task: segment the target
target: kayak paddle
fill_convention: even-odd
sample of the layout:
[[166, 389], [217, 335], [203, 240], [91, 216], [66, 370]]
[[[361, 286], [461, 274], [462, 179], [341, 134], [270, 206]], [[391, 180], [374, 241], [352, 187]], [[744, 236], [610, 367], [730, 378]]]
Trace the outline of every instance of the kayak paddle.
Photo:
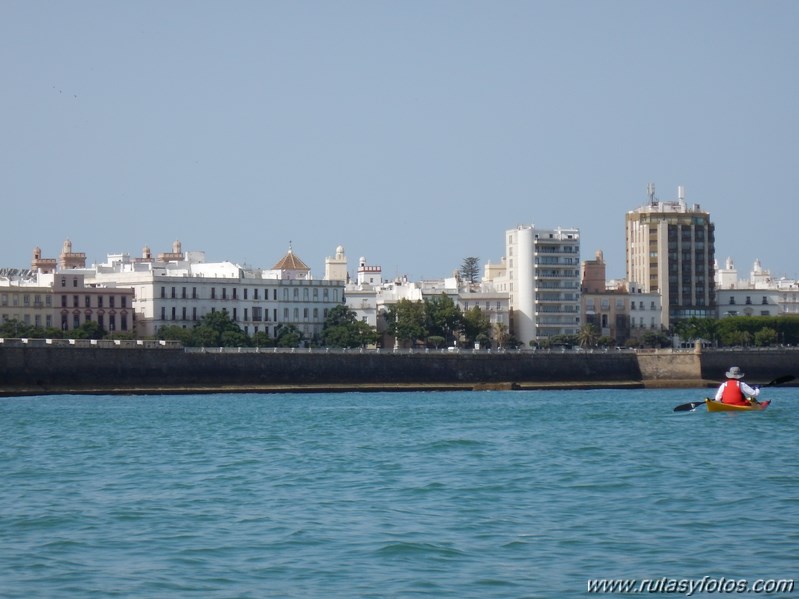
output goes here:
[[[694, 410], [697, 406], [704, 404], [707, 400], [706, 398], [705, 400], [686, 403], [676, 406], [673, 411], [678, 412]], [[796, 377], [793, 375], [785, 375], [775, 379], [764, 385], [760, 385], [760, 388], [775, 386], [794, 380]]]
[[677, 412], [688, 411], [692, 411], [698, 406], [702, 405], [706, 403], [707, 399], [704, 400], [692, 402], [676, 406], [673, 411]]

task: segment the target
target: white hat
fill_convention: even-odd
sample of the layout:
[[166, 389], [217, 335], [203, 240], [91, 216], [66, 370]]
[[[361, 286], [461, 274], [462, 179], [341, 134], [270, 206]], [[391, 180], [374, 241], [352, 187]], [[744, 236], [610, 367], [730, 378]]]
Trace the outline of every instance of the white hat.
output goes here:
[[734, 366], [726, 373], [726, 377], [732, 379], [742, 379], [746, 374], [742, 372], [739, 367]]

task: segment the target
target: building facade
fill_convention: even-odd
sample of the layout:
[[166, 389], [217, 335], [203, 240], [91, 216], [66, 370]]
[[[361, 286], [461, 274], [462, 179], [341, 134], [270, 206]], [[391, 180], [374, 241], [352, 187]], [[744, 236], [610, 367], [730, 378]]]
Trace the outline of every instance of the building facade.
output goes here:
[[577, 228], [538, 229], [531, 225], [522, 225], [506, 231], [505, 281], [495, 280], [494, 287], [498, 289], [507, 288], [514, 336], [524, 345], [559, 335], [576, 335], [580, 325], [580, 234]]
[[654, 185], [650, 184], [648, 204], [626, 214], [626, 279], [640, 284], [643, 293], [661, 293], [663, 313], [662, 325], [667, 328], [675, 321], [694, 317], [705, 318], [714, 317], [716, 312], [716, 290], [714, 277], [715, 247], [714, 227], [708, 212], [701, 210], [698, 204], [688, 206], [685, 201], [684, 188], [678, 187], [678, 201], [661, 201], [655, 198]]
[[87, 277], [97, 285], [132, 288], [135, 292], [134, 306], [139, 336], [155, 336], [161, 328], [168, 326], [190, 328], [197, 325], [206, 314], [224, 310], [248, 336], [262, 331], [275, 338], [280, 325], [294, 325], [308, 341], [321, 333], [329, 310], [344, 301], [344, 280], [314, 280], [310, 275], [310, 270], [291, 250], [270, 270], [247, 268], [230, 262], [208, 263], [197, 261], [203, 253], [181, 255], [182, 260], [159, 261], [132, 259], [125, 255], [109, 256], [109, 263], [97, 266]]
[[87, 284], [83, 272], [65, 270], [60, 272], [32, 273], [16, 278], [0, 277], [0, 318], [4, 321], [14, 320], [26, 325], [46, 329], [58, 329], [64, 332], [77, 329], [86, 323], [94, 321], [103, 329], [110, 333], [132, 333], [135, 327], [133, 306], [134, 300], [134, 289], [119, 288]]

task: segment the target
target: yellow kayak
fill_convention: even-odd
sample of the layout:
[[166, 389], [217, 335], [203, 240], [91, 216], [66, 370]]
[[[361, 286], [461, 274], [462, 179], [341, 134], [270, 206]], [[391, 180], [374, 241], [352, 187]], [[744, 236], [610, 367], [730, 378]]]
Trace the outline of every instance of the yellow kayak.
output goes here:
[[766, 409], [770, 403], [770, 401], [758, 402], [754, 402], [749, 405], [742, 405], [726, 404], [715, 400], [707, 399], [706, 402], [708, 412], [728, 412], [751, 411], [761, 411]]

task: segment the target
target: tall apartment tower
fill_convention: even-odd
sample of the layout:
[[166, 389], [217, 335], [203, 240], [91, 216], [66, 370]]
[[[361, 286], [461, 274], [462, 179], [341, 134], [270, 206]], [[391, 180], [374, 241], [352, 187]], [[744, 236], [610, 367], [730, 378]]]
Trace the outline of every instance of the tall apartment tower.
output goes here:
[[579, 229], [537, 229], [531, 225], [522, 225], [506, 232], [506, 255], [508, 284], [513, 321], [514, 333], [517, 339], [526, 345], [531, 341], [540, 340], [557, 335], [575, 335], [579, 329], [580, 239]]
[[714, 243], [714, 225], [710, 220], [710, 215], [697, 204], [686, 205], [684, 187], [678, 187], [678, 201], [661, 201], [656, 198], [654, 183], [648, 186], [649, 203], [626, 214], [626, 270], [627, 280], [638, 284], [644, 293], [657, 292], [661, 294], [662, 308], [662, 325], [667, 328], [675, 321], [695, 317], [702, 318], [711, 317], [715, 314], [716, 292], [714, 278], [715, 248]]

